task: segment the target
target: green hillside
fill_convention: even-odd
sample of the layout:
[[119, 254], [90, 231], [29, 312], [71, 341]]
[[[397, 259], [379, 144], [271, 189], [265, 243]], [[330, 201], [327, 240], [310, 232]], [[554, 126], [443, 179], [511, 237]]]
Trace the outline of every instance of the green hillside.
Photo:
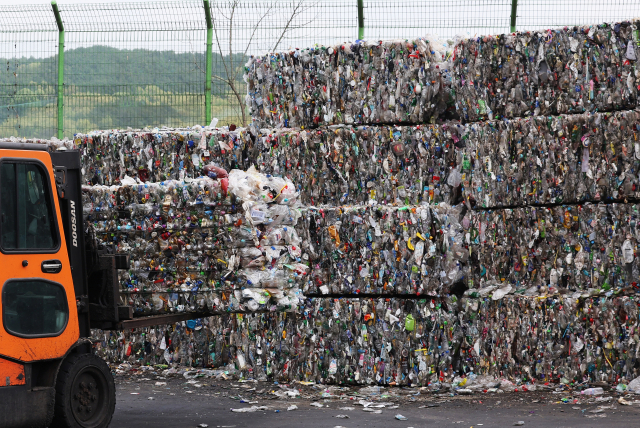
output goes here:
[[[204, 54], [152, 51], [143, 49], [123, 50], [106, 46], [94, 46], [89, 48], [79, 48], [65, 52], [64, 104], [65, 108], [65, 135], [97, 129], [154, 126], [187, 126], [204, 123]], [[55, 58], [0, 58], [3, 69], [0, 73], [0, 137], [17, 136], [48, 138], [55, 134], [56, 126], [57, 63]], [[238, 123], [240, 114], [237, 100], [229, 95], [228, 87], [214, 80], [212, 91], [213, 116], [219, 118], [222, 123]], [[213, 55], [213, 73], [225, 77], [224, 67], [220, 55]], [[245, 84], [240, 70], [237, 77], [238, 88], [244, 93]], [[242, 67], [246, 61], [238, 54], [234, 59], [234, 67]]]

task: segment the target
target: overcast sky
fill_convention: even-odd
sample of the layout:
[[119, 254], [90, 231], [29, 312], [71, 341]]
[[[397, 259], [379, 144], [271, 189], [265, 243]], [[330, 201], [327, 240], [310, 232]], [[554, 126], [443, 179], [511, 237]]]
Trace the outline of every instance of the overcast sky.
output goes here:
[[[33, 4], [49, 4], [52, 2], [49, 0], [0, 0], [0, 5], [10, 5]], [[131, 0], [111, 0], [107, 1], [103, 0], [58, 0], [57, 3], [60, 4], [65, 4], [88, 3], [108, 3], [127, 2], [131, 2]]]
[[[71, 49], [98, 44], [130, 49], [140, 48], [189, 52], [201, 52], [206, 35], [201, 1], [185, 1], [183, 7], [178, 0], [167, 3], [160, 0], [139, 1], [123, 0], [58, 0], [67, 35], [66, 49]], [[406, 39], [433, 34], [449, 39], [456, 35], [468, 36], [509, 32], [511, 0], [364, 0], [365, 38], [376, 40], [398, 38]], [[623, 20], [640, 15], [640, 0], [518, 0], [517, 30], [538, 30], [569, 25], [582, 25]], [[292, 23], [293, 29], [281, 41], [276, 50], [353, 41], [358, 37], [356, 0], [304, 0], [309, 9]], [[41, 25], [38, 29], [55, 32], [55, 21], [46, 8], [30, 14], [13, 11], [2, 16], [1, 7], [33, 4], [49, 6], [50, 0], [0, 0], [0, 33], [0, 55], [9, 50], [3, 43], [8, 45], [20, 55], [48, 56], [52, 42], [47, 39], [38, 44], [36, 33], [22, 33], [29, 27]], [[295, 1], [280, 0], [278, 9], [263, 20], [249, 47], [248, 54], [264, 53], [278, 40], [289, 15], [285, 9]], [[252, 0], [240, 0], [244, 7], [235, 13], [233, 41], [234, 52], [244, 51], [252, 34], [252, 28], [262, 15], [264, 7], [245, 7]], [[214, 10], [213, 17], [218, 26], [221, 45], [228, 47], [224, 16]], [[135, 8], [94, 6], [98, 4], [139, 3]], [[77, 4], [90, 4], [90, 10], [78, 10]], [[265, 1], [255, 0], [259, 5]], [[72, 6], [65, 11], [65, 5]]]

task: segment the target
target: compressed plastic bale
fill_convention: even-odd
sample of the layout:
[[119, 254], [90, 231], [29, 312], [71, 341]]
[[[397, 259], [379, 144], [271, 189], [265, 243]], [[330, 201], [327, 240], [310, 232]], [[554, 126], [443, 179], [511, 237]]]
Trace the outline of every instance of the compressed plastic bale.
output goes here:
[[83, 167], [82, 173], [85, 184], [100, 184], [107, 185], [120, 184], [124, 176], [129, 176], [140, 182], [158, 182], [175, 179], [196, 178], [204, 174], [204, 166], [212, 162], [224, 170], [229, 171], [235, 168], [246, 169], [252, 164], [247, 162], [248, 155], [254, 151], [252, 132], [247, 128], [237, 128], [233, 127], [215, 128], [195, 126], [191, 128], [159, 128], [131, 130], [108, 130], [94, 131], [87, 134], [75, 134], [70, 148], [80, 149]]
[[632, 110], [609, 113], [530, 117], [463, 124], [451, 122], [442, 125], [330, 127], [308, 131], [282, 129], [257, 138], [257, 144], [270, 148], [255, 159], [256, 168], [264, 173], [289, 177], [299, 193], [302, 204], [315, 206], [356, 205], [374, 201], [379, 204], [459, 203], [464, 200], [484, 208], [539, 204], [621, 200], [638, 197], [638, 175], [640, 147], [636, 140], [640, 127], [638, 111]]
[[638, 20], [617, 23], [522, 32], [492, 36], [482, 36], [460, 40], [453, 49], [452, 79], [450, 86], [459, 116], [463, 121], [475, 121], [489, 119], [595, 112], [631, 109], [637, 106], [638, 96], [636, 63], [638, 59]]
[[[132, 305], [137, 316], [171, 312], [217, 313], [232, 310], [294, 310], [302, 296], [299, 290], [308, 269], [302, 258], [301, 240], [295, 230], [300, 213], [295, 207], [296, 191], [286, 192], [287, 198], [282, 198], [283, 188], [294, 188], [289, 181], [254, 173], [259, 189], [266, 189], [268, 184], [284, 185], [269, 204], [261, 204], [264, 216], [256, 223], [250, 215], [260, 197], [233, 193], [239, 188], [236, 170], [228, 174], [218, 167], [216, 179], [205, 176], [194, 179], [138, 184], [126, 178], [123, 186], [83, 186], [83, 206], [86, 223], [91, 225], [92, 239], [130, 256], [130, 270], [120, 272], [124, 304]], [[239, 291], [246, 287], [258, 289], [254, 293], [244, 294]], [[229, 191], [224, 190], [225, 180], [229, 180]], [[265, 252], [277, 246], [282, 250]]]
[[469, 159], [471, 173], [462, 182], [468, 195], [481, 207], [506, 207], [522, 205], [613, 200], [622, 200], [637, 197], [637, 173], [640, 148], [635, 139], [640, 125], [638, 111], [553, 116], [474, 123], [459, 128], [468, 148], [464, 155]]
[[396, 207], [384, 206], [347, 206], [319, 211], [315, 210], [311, 222], [316, 228], [309, 243], [315, 249], [311, 257], [312, 270], [308, 291], [315, 289], [322, 294], [334, 293], [397, 294], [445, 294], [466, 276], [467, 252], [461, 246], [463, 242], [463, 230], [459, 222], [460, 207], [454, 208], [445, 204]]
[[454, 148], [448, 128], [434, 125], [419, 126], [367, 126], [357, 127], [345, 126], [324, 128], [311, 131], [279, 130], [258, 138], [259, 143], [271, 149], [262, 152], [256, 160], [256, 167], [263, 173], [289, 177], [300, 194], [302, 204], [315, 206], [358, 205], [372, 201], [389, 204], [417, 204], [422, 201], [456, 203], [462, 199], [460, 180], [448, 180], [453, 168], [457, 172], [462, 161], [462, 154], [457, 161], [459, 150]]
[[[420, 55], [422, 44], [420, 38], [412, 43], [394, 41], [373, 43], [365, 42], [299, 50], [251, 59], [246, 67], [248, 87], [247, 101], [257, 125], [262, 128], [305, 127], [335, 124], [424, 123], [443, 115], [449, 102], [453, 105], [460, 119], [464, 121], [621, 110], [636, 108], [637, 102], [636, 72], [638, 20], [616, 23], [461, 39], [453, 49], [437, 49], [443, 44], [430, 36], [431, 58], [423, 59]], [[404, 55], [403, 59], [388, 61], [397, 51]], [[395, 73], [395, 79], [389, 79], [390, 70]], [[417, 51], [418, 58], [411, 57]]]
[[[453, 208], [440, 204], [436, 206], [395, 207], [373, 206], [293, 210], [294, 218], [305, 218], [309, 221], [292, 227], [277, 225], [260, 233], [263, 250], [253, 249], [254, 257], [244, 249], [215, 258], [219, 276], [209, 280], [220, 281], [228, 267], [217, 260], [233, 260], [233, 268], [238, 267], [238, 285], [259, 287], [264, 283], [271, 288], [294, 282], [308, 292], [325, 294], [336, 293], [441, 294], [467, 285], [485, 295], [491, 292], [488, 288], [501, 289], [501, 293], [552, 294], [563, 288], [574, 292], [625, 288], [631, 285], [636, 266], [634, 252], [636, 239], [637, 206], [621, 204], [567, 206], [467, 212], [462, 216], [461, 207]], [[181, 247], [201, 250], [210, 244], [179, 235], [173, 237], [167, 231], [158, 237], [159, 247], [169, 264], [175, 253], [184, 258]], [[248, 228], [246, 232], [232, 233], [229, 238], [230, 248], [256, 243], [257, 235]], [[127, 241], [122, 244], [124, 250], [139, 254], [137, 248], [145, 249], [150, 245]], [[144, 233], [141, 227], [129, 224], [119, 224], [110, 231], [121, 230]], [[275, 277], [259, 270], [265, 264], [284, 274]], [[225, 214], [233, 231], [242, 216]], [[177, 266], [187, 266], [186, 261], [178, 261]], [[201, 265], [191, 263], [195, 272]], [[597, 250], [605, 254], [593, 256]]]
[[[283, 382], [300, 381], [345, 384], [409, 385], [427, 386], [432, 391], [454, 391], [458, 389], [520, 391], [555, 388], [568, 383], [629, 381], [639, 376], [633, 360], [639, 356], [633, 336], [623, 333], [637, 329], [638, 304], [634, 296], [576, 298], [559, 296], [544, 299], [508, 295], [500, 300], [468, 297], [458, 300], [456, 296], [424, 299], [318, 298], [307, 299], [300, 305], [298, 317], [277, 313], [257, 313], [206, 318], [186, 326], [181, 324], [119, 333], [93, 332], [99, 352], [111, 362], [138, 361], [154, 364], [194, 365], [221, 368], [230, 376]], [[407, 322], [410, 314], [415, 324]]]
[[[454, 320], [452, 310], [455, 306], [455, 299], [436, 302], [431, 300], [416, 302], [393, 299], [318, 299], [306, 299], [301, 308], [301, 318], [274, 313], [256, 313], [239, 316], [221, 316], [199, 320], [189, 325], [178, 324], [122, 333], [94, 332], [99, 353], [111, 362], [142, 361], [152, 364], [204, 365], [225, 368], [230, 375], [266, 380], [288, 381], [297, 380], [337, 383], [420, 385], [430, 381], [439, 383], [450, 379], [453, 350], [446, 337], [428, 337], [423, 321], [429, 319], [428, 326], [438, 330]], [[411, 333], [405, 329], [406, 319], [411, 314], [417, 322]], [[401, 340], [391, 339], [391, 331]], [[300, 322], [306, 319], [315, 323]]]
[[629, 204], [595, 204], [547, 207], [531, 207], [502, 210], [470, 212], [467, 220], [462, 222], [470, 244], [469, 275], [473, 282], [467, 292], [482, 295], [489, 295], [506, 286], [512, 287], [506, 293], [540, 295], [560, 293], [579, 296], [603, 292], [619, 291], [631, 288], [637, 283], [638, 263], [636, 252], [638, 237], [638, 220], [640, 215], [638, 204]]
[[423, 123], [436, 119], [448, 109], [446, 93], [441, 90], [448, 78], [448, 65], [441, 62], [445, 53], [440, 40], [430, 37], [411, 40], [360, 41], [332, 46], [322, 46], [279, 53], [273, 53], [258, 57], [251, 57], [245, 67], [245, 80], [247, 84], [247, 103], [253, 120], [259, 128], [304, 128], [336, 124]]

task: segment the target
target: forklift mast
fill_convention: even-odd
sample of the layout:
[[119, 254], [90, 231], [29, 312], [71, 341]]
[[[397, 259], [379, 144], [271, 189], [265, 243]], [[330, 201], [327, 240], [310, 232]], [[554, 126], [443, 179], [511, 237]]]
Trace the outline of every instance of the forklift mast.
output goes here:
[[88, 337], [90, 333], [90, 320], [88, 308], [88, 299], [87, 266], [85, 256], [85, 244], [82, 217], [81, 172], [80, 157], [78, 152], [74, 151], [50, 152], [54, 171], [55, 181], [64, 231], [64, 236], [67, 248], [78, 309], [78, 320], [80, 332], [80, 337]]
[[109, 247], [98, 247], [91, 225], [85, 225], [83, 220], [82, 197], [82, 168], [79, 152], [76, 150], [51, 152], [51, 156], [60, 208], [78, 308], [78, 319], [81, 337], [90, 337], [90, 328], [115, 329], [121, 321], [133, 319], [133, 308], [119, 305], [119, 287], [117, 269], [128, 269], [128, 259], [126, 255], [117, 254]]

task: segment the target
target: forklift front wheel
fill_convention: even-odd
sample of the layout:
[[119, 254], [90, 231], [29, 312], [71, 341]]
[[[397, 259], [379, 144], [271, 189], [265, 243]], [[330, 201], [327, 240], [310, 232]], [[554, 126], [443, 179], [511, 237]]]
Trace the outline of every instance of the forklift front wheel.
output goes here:
[[115, 408], [115, 386], [113, 377], [108, 366], [101, 358], [89, 353], [71, 354], [63, 363], [57, 377], [54, 419], [50, 427], [61, 428], [107, 428], [110, 422]]

